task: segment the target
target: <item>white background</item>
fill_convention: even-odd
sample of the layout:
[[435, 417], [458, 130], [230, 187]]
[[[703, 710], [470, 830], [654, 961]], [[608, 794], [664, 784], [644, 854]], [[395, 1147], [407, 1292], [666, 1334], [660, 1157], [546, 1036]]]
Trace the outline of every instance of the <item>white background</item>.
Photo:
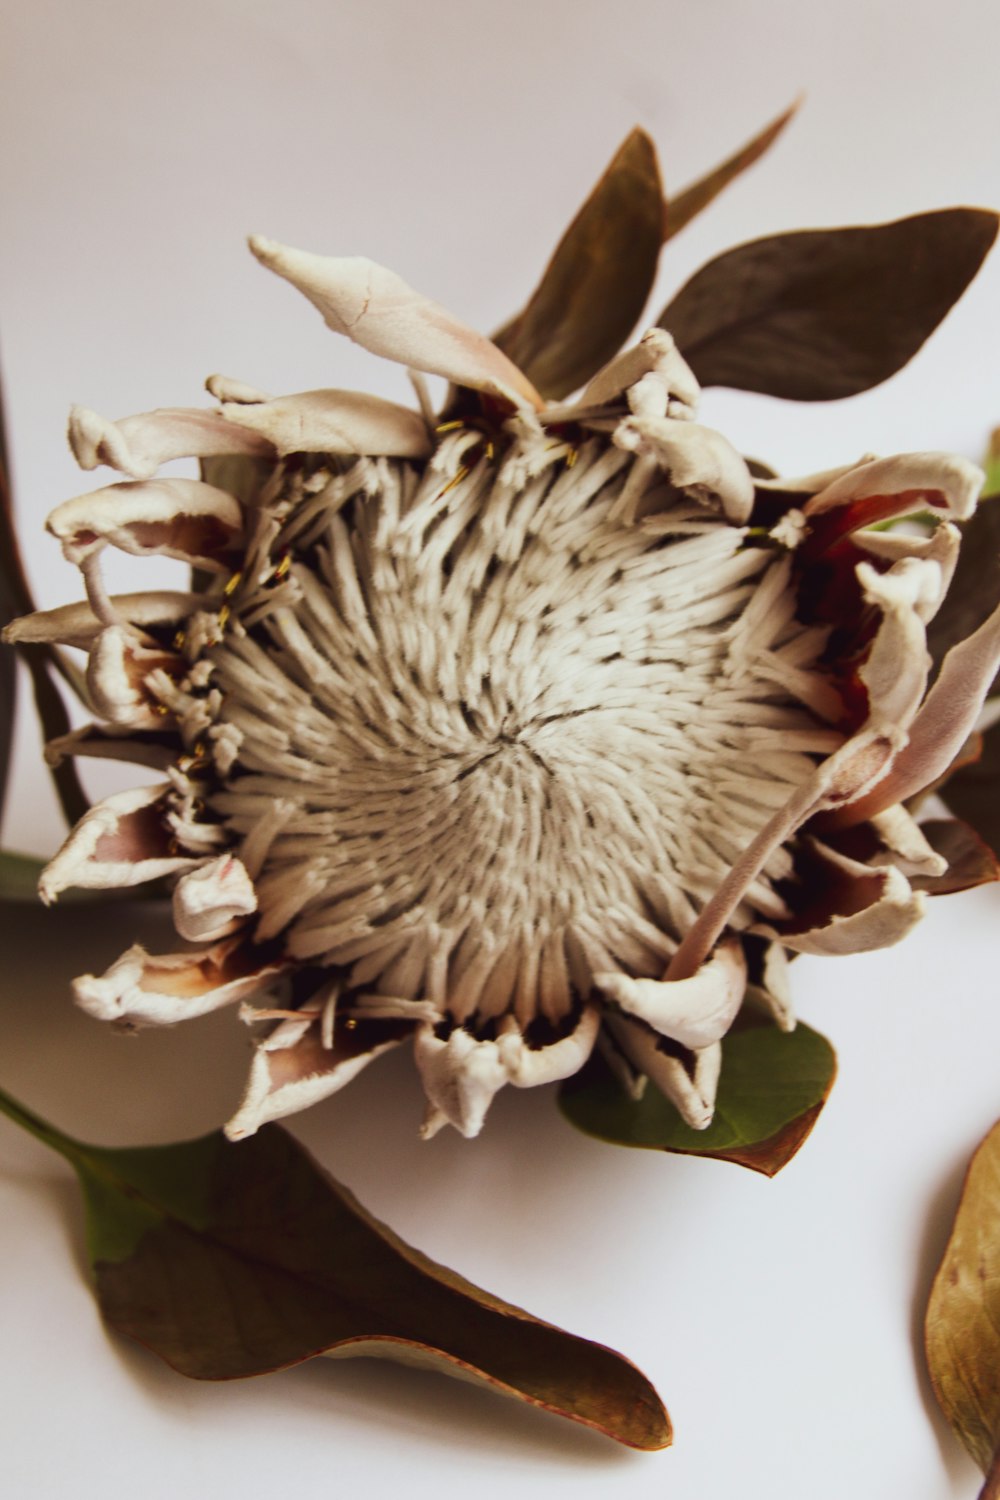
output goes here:
[[[79, 584], [40, 529], [50, 507], [94, 482], [76, 475], [62, 438], [67, 406], [78, 400], [110, 415], [198, 401], [201, 380], [216, 368], [276, 391], [351, 384], [409, 400], [404, 375], [333, 339], [312, 309], [250, 258], [241, 236], [255, 230], [318, 252], [371, 254], [487, 332], [521, 304], [563, 228], [629, 127], [641, 122], [659, 142], [668, 189], [718, 162], [805, 88], [806, 108], [774, 151], [669, 248], [653, 313], [698, 263], [739, 240], [785, 228], [878, 220], [956, 202], [1000, 204], [999, 12], [991, 0], [760, 3], [560, 0], [448, 1], [215, 0], [36, 0], [6, 13], [0, 256], [3, 367], [22, 532], [38, 597], [48, 605], [79, 596]], [[416, 1141], [420, 1102], [407, 1058], [396, 1054], [300, 1123], [303, 1138], [376, 1212], [421, 1248], [530, 1311], [627, 1352], [659, 1386], [677, 1424], [676, 1448], [658, 1456], [630, 1455], [591, 1434], [442, 1378], [364, 1362], [310, 1367], [240, 1386], [195, 1386], [103, 1331], [85, 1284], [79, 1208], [62, 1164], [0, 1121], [1, 1480], [11, 1497], [202, 1494], [220, 1498], [341, 1493], [592, 1495], [710, 1500], [972, 1499], [978, 1478], [934, 1412], [917, 1348], [920, 1314], [969, 1152], [1000, 1111], [1000, 1010], [995, 979], [1000, 891], [943, 899], [900, 951], [795, 965], [800, 1011], [836, 1041], [843, 1071], [829, 1106], [801, 1156], [773, 1183], [723, 1164], [606, 1148], [569, 1130], [546, 1093], [502, 1095], [481, 1140]], [[125, 1043], [71, 1010], [67, 977], [104, 964], [150, 919], [117, 912], [100, 927], [80, 908], [5, 917], [1, 1081], [68, 1128], [106, 1142], [164, 1140], [214, 1127], [232, 1108], [246, 1063], [245, 1038], [230, 1014]], [[995, 259], [913, 365], [875, 393], [809, 408], [738, 395], [711, 395], [705, 414], [745, 449], [787, 470], [817, 468], [864, 453], [940, 446], [977, 458], [1000, 415], [1000, 259]], [[4, 842], [46, 853], [60, 833], [26, 714]], [[111, 581], [131, 589], [170, 575], [125, 559]]]

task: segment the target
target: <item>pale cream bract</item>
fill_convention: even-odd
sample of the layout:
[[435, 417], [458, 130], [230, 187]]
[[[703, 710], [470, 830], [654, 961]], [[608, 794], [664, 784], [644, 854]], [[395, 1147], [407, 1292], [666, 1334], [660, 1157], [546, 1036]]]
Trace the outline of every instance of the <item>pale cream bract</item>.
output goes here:
[[[749, 993], [791, 1028], [786, 952], [850, 953], [897, 942], [922, 914], [924, 898], [910, 883], [945, 869], [902, 803], [945, 771], [971, 727], [1000, 659], [1000, 612], [950, 654], [929, 692], [925, 626], [943, 600], [982, 475], [963, 460], [931, 453], [867, 461], [803, 481], [757, 481], [729, 442], [697, 421], [698, 384], [668, 335], [657, 328], [592, 379], [577, 401], [549, 407], [502, 351], [370, 261], [323, 259], [255, 238], [253, 252], [314, 302], [329, 325], [379, 354], [449, 378], [458, 392], [453, 415], [441, 422], [375, 398], [329, 389], [276, 398], [219, 375], [208, 384], [222, 411], [166, 410], [113, 422], [76, 407], [69, 438], [83, 468], [110, 463], [129, 478], [59, 506], [47, 524], [84, 575], [88, 601], [14, 623], [10, 639], [61, 641], [87, 650], [89, 695], [103, 722], [57, 741], [50, 754], [116, 754], [167, 772], [155, 786], [113, 796], [89, 811], [43, 874], [46, 901], [70, 885], [119, 886], [169, 876], [181, 948], [163, 956], [133, 946], [102, 975], [77, 980], [77, 1000], [92, 1014], [127, 1025], [169, 1024], [239, 999], [258, 1039], [247, 1095], [227, 1130], [235, 1137], [332, 1093], [384, 1050], [411, 1038], [428, 1101], [425, 1134], [447, 1123], [474, 1136], [497, 1090], [566, 1078], [600, 1045], [628, 1089], [651, 1079], [696, 1129], [711, 1121], [724, 1037]], [[105, 546], [188, 559], [210, 580], [202, 593], [107, 596], [100, 563]], [[182, 455], [214, 460], [214, 483], [153, 477], [159, 464]], [[865, 528], [917, 509], [937, 515], [937, 530], [914, 538]]]

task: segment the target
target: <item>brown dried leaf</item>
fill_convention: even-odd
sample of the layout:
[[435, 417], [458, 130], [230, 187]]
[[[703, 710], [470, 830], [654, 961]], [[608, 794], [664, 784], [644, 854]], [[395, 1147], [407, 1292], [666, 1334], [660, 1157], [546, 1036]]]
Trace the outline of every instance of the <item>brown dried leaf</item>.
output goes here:
[[974, 762], [964, 764], [944, 782], [939, 793], [950, 809], [968, 824], [989, 846], [994, 853], [1000, 854], [1000, 723], [983, 733], [981, 753]]
[[665, 206], [663, 237], [665, 242], [674, 236], [709, 205], [729, 184], [757, 161], [771, 146], [801, 106], [804, 96], [799, 96], [788, 109], [755, 136], [743, 147], [718, 167], [674, 197], [667, 199]]
[[703, 386], [725, 386], [798, 400], [831, 400], [853, 395], [888, 379], [914, 355], [971, 281], [996, 237], [999, 217], [986, 210], [962, 207], [930, 212], [882, 225], [785, 233], [741, 245], [704, 266], [681, 290], [664, 311], [658, 323], [669, 330]]
[[659, 256], [663, 218], [663, 195], [655, 149], [646, 132], [636, 128], [626, 139], [564, 235], [528, 305], [493, 337], [495, 342], [547, 398], [559, 401], [584, 384], [617, 352], [637, 322], [653, 285]]
[[948, 1421], [977, 1464], [989, 1475], [981, 1500], [1000, 1496], [1000, 1125], [998, 1121], [972, 1157], [951, 1236], [931, 1291], [925, 1326], [925, 1346], [929, 1372], [937, 1400]]
[[958, 819], [929, 820], [921, 825], [921, 830], [935, 851], [948, 861], [948, 869], [939, 877], [910, 877], [911, 887], [936, 895], [950, 894], [1000, 880], [1000, 862], [990, 848], [969, 825]]
[[462, 1376], [602, 1432], [627, 1446], [655, 1450], [671, 1443], [670, 1421], [652, 1385], [629, 1361], [601, 1345], [575, 1337], [474, 1286], [411, 1247], [366, 1212], [353, 1196], [326, 1174], [293, 1137], [274, 1124], [234, 1146], [220, 1134], [162, 1147], [103, 1149], [71, 1140], [0, 1092], [0, 1109], [67, 1158], [80, 1178], [87, 1205], [89, 1257], [103, 1314], [115, 1328], [149, 1348], [182, 1374], [205, 1380], [235, 1379], [285, 1368], [317, 1355], [389, 1357]]

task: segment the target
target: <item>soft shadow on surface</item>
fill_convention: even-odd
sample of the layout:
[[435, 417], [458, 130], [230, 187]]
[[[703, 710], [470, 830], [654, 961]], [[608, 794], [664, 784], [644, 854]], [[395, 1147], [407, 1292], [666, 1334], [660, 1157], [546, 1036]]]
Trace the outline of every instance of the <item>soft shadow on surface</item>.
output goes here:
[[600, 1463], [612, 1476], [623, 1476], [645, 1457], [587, 1428], [502, 1395], [432, 1371], [417, 1371], [392, 1362], [363, 1357], [339, 1361], [318, 1358], [275, 1374], [228, 1382], [194, 1382], [172, 1371], [149, 1352], [108, 1330], [109, 1348], [156, 1407], [189, 1423], [193, 1420], [245, 1424], [258, 1418], [274, 1430], [280, 1429], [284, 1407], [291, 1422], [307, 1412], [318, 1420], [340, 1419], [354, 1428], [362, 1427], [384, 1442], [391, 1435], [413, 1447], [448, 1450], [449, 1456], [471, 1452], [494, 1464], [506, 1455], [524, 1461], [591, 1468]]
[[935, 1434], [949, 1481], [958, 1489], [966, 1484], [971, 1488], [978, 1478], [980, 1484], [982, 1477], [945, 1418], [935, 1397], [928, 1370], [924, 1345], [924, 1322], [932, 1285], [949, 1239], [971, 1155], [977, 1143], [973, 1143], [966, 1158], [957, 1161], [930, 1201], [925, 1228], [920, 1241], [911, 1316], [911, 1339], [920, 1395], [926, 1414]]
[[[142, 1144], [188, 1138], [217, 1127], [231, 1114], [245, 1082], [249, 1040], [233, 1009], [174, 1028], [121, 1037], [73, 1007], [68, 983], [79, 972], [100, 972], [134, 940], [160, 952], [174, 946], [167, 913], [150, 902], [109, 905], [0, 908], [0, 940], [6, 959], [0, 1002], [6, 1037], [0, 1078], [26, 1105], [69, 1133], [98, 1144]], [[481, 1139], [467, 1143], [451, 1131], [427, 1145], [417, 1137], [424, 1102], [406, 1047], [375, 1064], [344, 1093], [291, 1122], [316, 1155], [357, 1192], [366, 1206], [418, 1247], [518, 1302], [518, 1260], [551, 1264], [554, 1292], [562, 1291], [566, 1225], [557, 1221], [594, 1198], [595, 1145], [569, 1130], [557, 1113], [553, 1091], [506, 1091]], [[281, 1409], [344, 1421], [436, 1451], [475, 1453], [494, 1463], [503, 1458], [575, 1466], [603, 1465], [616, 1478], [643, 1457], [578, 1424], [458, 1380], [373, 1359], [319, 1360], [267, 1377], [217, 1385], [187, 1380], [109, 1330], [109, 1348], [158, 1408], [185, 1420], [273, 1421]], [[78, 1273], [88, 1285], [83, 1206], [76, 1181], [58, 1168], [33, 1175], [31, 1191], [49, 1194]], [[629, 1196], [627, 1154], [611, 1183], [601, 1171], [603, 1214], [615, 1216]], [[574, 1297], [573, 1331], [601, 1336], [590, 1327]], [[10, 1178], [28, 1186], [28, 1176], [14, 1166]], [[534, 1312], [556, 1316], [559, 1309], [533, 1307]]]

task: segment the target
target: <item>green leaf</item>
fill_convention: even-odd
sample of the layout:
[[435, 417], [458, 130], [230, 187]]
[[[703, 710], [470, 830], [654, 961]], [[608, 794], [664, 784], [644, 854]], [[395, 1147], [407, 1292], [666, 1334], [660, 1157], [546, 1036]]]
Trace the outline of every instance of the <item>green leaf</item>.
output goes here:
[[810, 1132], [832, 1086], [837, 1064], [832, 1047], [822, 1035], [800, 1023], [792, 1033], [783, 1033], [770, 1023], [754, 1021], [733, 1029], [723, 1041], [723, 1063], [713, 1122], [705, 1131], [695, 1131], [684, 1124], [673, 1105], [650, 1084], [640, 1101], [631, 1100], [603, 1061], [596, 1057], [560, 1090], [560, 1107], [572, 1125], [610, 1143], [723, 1158], [773, 1177], [793, 1157]]
[[663, 237], [665, 242], [674, 236], [707, 207], [729, 184], [757, 161], [771, 146], [801, 106], [801, 96], [784, 112], [717, 168], [666, 202]]
[[0, 849], [0, 899], [24, 902], [29, 901], [38, 902], [37, 882], [44, 868], [44, 861], [32, 856]]
[[993, 497], [1000, 494], [1000, 428], [996, 428], [992, 433], [985, 461], [985, 482], [983, 492], [984, 497]]
[[956, 208], [926, 213], [883, 225], [786, 233], [744, 244], [710, 262], [683, 287], [658, 320], [671, 333], [703, 386], [724, 386], [804, 401], [837, 399], [855, 394], [888, 379], [914, 355], [971, 281], [997, 235], [998, 215], [981, 209]]
[[996, 724], [982, 735], [982, 748], [978, 759], [965, 765], [947, 778], [939, 793], [949, 808], [981, 837], [995, 854], [1000, 855], [1000, 724]]
[[979, 1466], [990, 1475], [980, 1500], [993, 1500], [1000, 1495], [1000, 1233], [1000, 1121], [980, 1145], [970, 1163], [952, 1233], [930, 1294], [925, 1325], [925, 1350], [932, 1384], [939, 1404], [954, 1431]]
[[661, 244], [664, 204], [655, 148], [646, 133], [636, 128], [626, 139], [561, 240], [539, 284], [525, 309], [494, 336], [494, 341], [549, 400], [561, 400], [585, 383], [619, 350], [639, 318], [654, 282]]
[[333, 1181], [289, 1134], [273, 1124], [235, 1146], [219, 1134], [167, 1147], [104, 1149], [69, 1140], [1, 1094], [0, 1108], [67, 1158], [80, 1178], [86, 1202], [88, 1251], [101, 1310], [115, 1328], [151, 1349], [179, 1372], [198, 1379], [229, 1379], [267, 1373], [321, 1354], [382, 1356], [423, 1364], [473, 1380], [598, 1430], [636, 1449], [661, 1449], [671, 1441], [670, 1421], [653, 1387], [631, 1363], [600, 1345], [572, 1336], [471, 1285], [410, 1247], [368, 1214], [348, 1191]]

